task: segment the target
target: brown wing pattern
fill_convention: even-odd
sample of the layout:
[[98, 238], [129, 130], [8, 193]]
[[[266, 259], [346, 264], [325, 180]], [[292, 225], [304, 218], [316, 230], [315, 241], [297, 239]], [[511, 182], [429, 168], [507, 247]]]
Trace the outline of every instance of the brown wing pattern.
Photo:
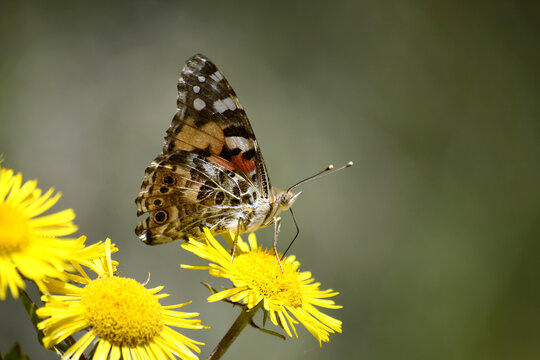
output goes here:
[[178, 109], [167, 132], [163, 151], [146, 170], [140, 193], [136, 200], [139, 216], [149, 212], [149, 217], [138, 223], [135, 233], [147, 244], [164, 243], [179, 239], [187, 240], [189, 236], [196, 238], [200, 237], [202, 227], [207, 226], [216, 234], [237, 223], [241, 204], [252, 204], [259, 197], [269, 198], [270, 184], [264, 163], [251, 127], [236, 95], [217, 67], [202, 55], [197, 55], [188, 60], [178, 83]]
[[269, 197], [271, 187], [266, 168], [253, 131], [245, 112], [239, 100], [234, 91], [219, 69], [206, 57], [200, 54], [194, 56], [187, 61], [178, 83], [178, 109], [167, 132], [163, 153], [168, 153], [180, 150], [193, 151], [198, 154], [205, 156], [214, 155], [226, 160], [235, 166], [234, 170], [245, 175], [255, 183], [263, 197]]
[[139, 216], [147, 212], [151, 215], [137, 225], [136, 232], [145, 243], [152, 244], [160, 244], [179, 239], [188, 240], [188, 237], [199, 238], [202, 234], [202, 227], [207, 226], [215, 233], [220, 233], [226, 230], [230, 224], [234, 225], [238, 222], [239, 208], [241, 203], [253, 204], [259, 195], [254, 187], [241, 176], [223, 166], [209, 162], [206, 158], [191, 152], [180, 151], [173, 154], [168, 154], [160, 156], [147, 168], [140, 195], [136, 200]]

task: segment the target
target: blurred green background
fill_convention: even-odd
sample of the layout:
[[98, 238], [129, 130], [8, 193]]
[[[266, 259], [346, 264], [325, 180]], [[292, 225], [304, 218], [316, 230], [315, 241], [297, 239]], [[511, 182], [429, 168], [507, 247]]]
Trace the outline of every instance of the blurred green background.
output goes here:
[[[56, 209], [72, 207], [77, 215], [76, 223], [92, 243], [110, 236], [119, 246], [120, 273], [143, 282], [151, 272], [150, 286], [164, 285], [172, 296], [161, 303], [170, 304], [193, 300], [187, 311], [198, 311], [211, 330], [184, 333], [207, 343], [200, 358], [206, 358], [233, 321], [238, 310], [222, 303], [206, 304], [207, 291], [198, 283], [209, 280], [217, 287], [225, 284], [200, 271], [179, 270], [180, 263], [204, 264], [175, 243], [157, 247], [143, 245], [132, 232], [137, 222], [135, 201], [146, 165], [160, 152], [163, 137], [175, 110], [177, 76], [186, 59], [199, 51], [208, 56], [222, 69], [241, 99], [257, 135], [274, 186], [286, 187], [332, 163], [338, 165], [354, 159], [355, 167], [303, 187], [304, 192], [294, 208], [302, 234], [291, 250], [323, 286], [341, 291], [336, 301], [345, 308], [327, 312], [343, 321], [343, 334], [334, 335], [322, 348], [302, 327], [299, 339], [279, 340], [248, 328], [226, 354], [227, 359], [349, 359], [538, 359], [540, 355], [540, 190], [540, 13], [537, 7], [524, 2], [339, 1], [329, 2], [297, 1], [220, 1], [0, 2], [1, 49], [0, 76], [0, 153], [4, 154], [6, 166], [23, 172], [25, 179], [37, 178], [42, 189], [53, 186], [64, 194]], [[0, 304], [0, 351], [4, 352], [17, 340], [33, 359], [56, 359], [55, 355], [41, 350], [20, 302], [11, 299]], [[294, 225], [285, 213], [279, 247], [284, 250], [294, 233]], [[260, 242], [271, 245], [272, 228], [257, 232]]]

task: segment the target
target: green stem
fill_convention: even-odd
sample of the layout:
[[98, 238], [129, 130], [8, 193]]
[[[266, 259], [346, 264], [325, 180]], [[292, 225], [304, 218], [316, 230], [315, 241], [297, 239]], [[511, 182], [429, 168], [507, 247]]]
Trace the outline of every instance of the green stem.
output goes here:
[[37, 329], [37, 324], [39, 321], [39, 319], [35, 313], [37, 308], [35, 304], [28, 294], [24, 289], [20, 289], [20, 299], [32, 323], [39, 335], [41, 335], [40, 340], [41, 340], [42, 335], [41, 331]]
[[[40, 321], [39, 317], [37, 316], [36, 311], [37, 307], [33, 301], [25, 290], [21, 289], [20, 292], [21, 295], [20, 298], [27, 313], [28, 314], [33, 325], [36, 330], [40, 344], [44, 344], [42, 340], [44, 336], [43, 332], [38, 329], [37, 325]], [[75, 343], [75, 340], [71, 335], [62, 342], [56, 345], [51, 350], [59, 352], [63, 355], [67, 349]], [[81, 353], [80, 360], [86, 360], [85, 355]]]
[[260, 301], [258, 305], [252, 309], [248, 309], [246, 305], [238, 317], [213, 351], [208, 360], [217, 360], [221, 358], [247, 325], [251, 322], [254, 316], [258, 310], [262, 307], [263, 301]]

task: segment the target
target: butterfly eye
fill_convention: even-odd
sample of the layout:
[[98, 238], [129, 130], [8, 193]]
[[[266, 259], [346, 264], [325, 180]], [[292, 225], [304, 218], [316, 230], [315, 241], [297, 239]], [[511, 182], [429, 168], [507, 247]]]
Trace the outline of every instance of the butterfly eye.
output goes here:
[[168, 217], [168, 213], [166, 211], [162, 210], [159, 210], [154, 216], [155, 223], [162, 224], [166, 221]]

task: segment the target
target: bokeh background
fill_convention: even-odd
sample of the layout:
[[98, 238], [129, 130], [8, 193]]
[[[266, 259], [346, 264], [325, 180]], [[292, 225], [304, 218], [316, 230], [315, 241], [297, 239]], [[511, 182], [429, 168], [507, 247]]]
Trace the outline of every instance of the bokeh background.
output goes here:
[[[169, 304], [193, 300], [187, 311], [198, 311], [211, 329], [186, 334], [207, 343], [200, 358], [206, 358], [235, 318], [238, 310], [224, 303], [208, 304], [201, 281], [210, 281], [216, 286], [226, 285], [199, 271], [179, 270], [180, 263], [204, 263], [174, 244], [148, 248], [132, 232], [137, 222], [135, 202], [145, 167], [161, 150], [162, 139], [175, 111], [177, 77], [186, 59], [199, 51], [210, 57], [225, 73], [244, 105], [260, 142], [274, 187], [286, 187], [332, 163], [356, 162], [353, 168], [304, 186], [295, 210], [302, 234], [291, 250], [323, 286], [341, 291], [336, 301], [345, 308], [328, 312], [343, 321], [343, 331], [322, 347], [302, 328], [297, 339], [280, 340], [247, 328], [224, 358], [291, 359], [538, 359], [540, 355], [540, 190], [540, 11], [532, 2], [407, 1], [233, 1], [137, 1], [103, 2], [46, 1], [0, 2], [0, 151], [5, 157], [4, 165], [23, 172], [26, 179], [38, 178], [41, 188], [55, 187], [64, 194], [56, 209], [73, 207], [80, 230], [92, 243], [110, 236], [119, 246], [120, 273], [144, 282], [151, 272], [150, 286], [165, 285]], [[0, 305], [0, 351], [4, 352], [17, 340], [33, 359], [56, 359], [55, 354], [41, 350], [21, 304], [10, 298]], [[289, 216], [285, 213], [280, 245], [283, 251], [295, 231]], [[257, 232], [260, 242], [271, 245], [272, 228]]]

